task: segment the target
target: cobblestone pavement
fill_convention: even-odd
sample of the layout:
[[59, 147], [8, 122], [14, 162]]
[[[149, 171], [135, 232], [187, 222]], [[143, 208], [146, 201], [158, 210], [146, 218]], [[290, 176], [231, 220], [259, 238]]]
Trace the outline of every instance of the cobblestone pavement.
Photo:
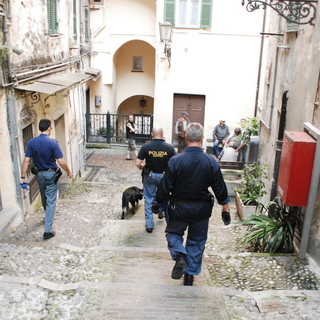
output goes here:
[[134, 185], [141, 187], [141, 177], [133, 162], [125, 160], [125, 150], [88, 150], [86, 174], [75, 183], [59, 198], [55, 220], [56, 237], [46, 241], [42, 240], [43, 228], [43, 211], [27, 216], [23, 224], [11, 234], [1, 234], [0, 241], [0, 320], [19, 319], [84, 319], [211, 319], [215, 320], [224, 319], [317, 319], [320, 312], [320, 282], [318, 269], [293, 255], [262, 255], [246, 252], [244, 248], [236, 248], [236, 242], [246, 229], [236, 224], [238, 220], [234, 203], [231, 203], [233, 224], [224, 227], [219, 215], [219, 206], [214, 207], [204, 259], [202, 273], [196, 277], [194, 287], [184, 287], [181, 280], [172, 280], [170, 276], [173, 263], [166, 248], [164, 233], [165, 222], [156, 218], [155, 228], [152, 234], [145, 233], [142, 201], [134, 214], [127, 212], [125, 220], [121, 220], [121, 195], [124, 189]]

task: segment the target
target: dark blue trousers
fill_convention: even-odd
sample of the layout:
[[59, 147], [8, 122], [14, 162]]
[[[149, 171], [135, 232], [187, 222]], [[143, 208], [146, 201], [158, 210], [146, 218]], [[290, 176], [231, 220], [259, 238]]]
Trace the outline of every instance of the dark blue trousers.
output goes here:
[[[166, 228], [166, 237], [168, 244], [168, 248], [170, 252], [172, 259], [175, 260], [177, 255], [181, 253], [187, 255], [187, 266], [183, 273], [187, 274], [192, 275], [197, 275], [201, 272], [202, 258], [207, 238], [208, 231], [209, 219], [199, 221], [191, 222], [186, 222], [178, 220], [174, 220], [170, 219]], [[188, 227], [186, 241], [185, 247], [183, 243], [184, 241], [183, 235]]]

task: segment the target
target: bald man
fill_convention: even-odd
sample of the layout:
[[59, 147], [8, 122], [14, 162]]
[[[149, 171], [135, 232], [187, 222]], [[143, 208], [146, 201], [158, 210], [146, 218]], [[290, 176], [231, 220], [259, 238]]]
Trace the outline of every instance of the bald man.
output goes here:
[[[166, 168], [169, 160], [172, 156], [176, 154], [174, 147], [164, 141], [163, 134], [163, 129], [159, 127], [154, 127], [151, 134], [153, 140], [143, 145], [138, 154], [135, 164], [142, 171], [143, 191], [145, 207], [145, 225], [147, 233], [152, 233], [154, 226], [154, 221], [152, 209], [152, 206], [155, 202], [156, 192], [161, 179]], [[158, 218], [162, 218], [161, 213]]]

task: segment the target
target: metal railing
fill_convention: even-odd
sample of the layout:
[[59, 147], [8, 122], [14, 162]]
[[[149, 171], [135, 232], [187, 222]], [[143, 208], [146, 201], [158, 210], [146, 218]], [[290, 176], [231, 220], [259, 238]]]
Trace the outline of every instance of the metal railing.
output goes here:
[[[87, 125], [86, 129], [87, 137], [87, 142], [97, 142], [116, 143], [123, 144], [127, 142], [126, 135], [126, 124], [128, 120], [128, 114], [110, 114], [109, 112], [105, 114], [87, 114]], [[138, 130], [136, 134], [136, 143], [143, 143], [150, 139], [153, 126], [153, 115], [134, 114], [135, 121], [135, 125]]]

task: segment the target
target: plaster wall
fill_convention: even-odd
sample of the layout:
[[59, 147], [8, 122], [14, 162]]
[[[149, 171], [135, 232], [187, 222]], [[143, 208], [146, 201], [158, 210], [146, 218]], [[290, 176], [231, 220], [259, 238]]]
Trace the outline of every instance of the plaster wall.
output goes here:
[[[154, 2], [148, 1], [108, 1], [101, 10], [95, 10], [91, 12], [91, 21], [95, 21], [92, 27], [96, 32], [94, 47], [97, 54], [93, 60], [93, 64], [97, 66], [103, 61], [103, 74], [101, 80], [96, 82], [92, 89], [95, 93], [99, 93], [106, 102], [100, 110], [104, 112], [115, 112], [122, 99], [126, 99], [131, 93], [131, 83], [123, 80], [131, 78], [122, 76], [123, 84], [118, 85], [117, 60], [113, 60], [114, 53], [125, 43], [132, 40], [141, 40], [147, 42], [155, 48], [155, 67], [154, 94], [148, 94], [154, 97], [154, 125], [164, 127], [168, 142], [172, 140], [171, 133], [173, 120], [173, 97], [175, 93], [194, 94], [204, 94], [206, 99], [205, 114], [205, 134], [207, 138], [211, 138], [213, 129], [221, 117], [225, 117], [231, 130], [239, 125], [241, 118], [253, 116], [254, 109], [260, 44], [260, 36], [263, 10], [249, 14], [238, 0], [229, 0], [227, 6], [224, 0], [217, 0], [213, 2], [212, 28], [207, 30], [195, 29], [175, 28], [173, 33], [171, 68], [163, 52], [164, 46], [160, 43], [158, 27], [158, 22], [163, 22], [163, 1], [158, 1], [155, 6]], [[145, 88], [138, 94], [145, 94]], [[117, 85], [116, 91], [110, 88]], [[134, 55], [134, 49], [128, 55]]]
[[7, 121], [6, 98], [2, 91], [0, 97], [0, 148], [1, 152], [0, 165], [0, 188], [2, 203], [3, 208], [13, 208], [18, 206], [16, 196], [15, 182], [12, 174], [13, 170], [10, 151], [10, 139], [7, 125]]
[[[318, 109], [319, 91], [317, 96], [320, 67], [320, 21], [316, 18], [314, 26], [309, 25], [299, 26], [298, 32], [287, 32], [287, 25], [284, 19], [274, 16], [270, 31], [284, 34], [283, 39], [274, 39], [269, 41], [269, 45], [268, 56], [266, 64], [268, 70], [265, 75], [271, 75], [265, 78], [265, 94], [262, 99], [263, 103], [261, 107], [261, 117], [263, 121], [260, 137], [260, 148], [259, 152], [260, 158], [264, 163], [268, 163], [270, 170], [269, 182], [268, 186], [270, 191], [272, 184], [272, 176], [274, 168], [276, 145], [281, 107], [282, 95], [285, 90], [288, 90], [288, 101], [285, 131], [303, 131], [304, 126], [303, 123], [308, 122], [314, 125], [318, 130], [320, 121]], [[317, 201], [313, 215], [313, 221], [309, 240], [308, 253], [312, 256], [314, 260], [320, 263], [320, 212], [319, 201]], [[278, 51], [278, 64], [276, 68], [276, 59]], [[320, 198], [319, 187], [317, 200]], [[273, 104], [273, 112], [271, 107]]]
[[48, 35], [48, 27], [47, 8], [46, 1], [40, 0], [30, 0], [26, 1], [10, 1], [12, 14], [12, 22], [9, 27], [10, 41], [10, 45], [23, 50], [21, 55], [13, 54], [11, 60], [13, 68], [35, 64], [41, 64], [67, 58], [69, 51], [69, 41], [71, 41], [72, 31], [72, 5], [72, 1], [67, 1], [57, 0], [57, 8], [58, 30], [59, 34], [52, 36]]
[[[155, 51], [153, 47], [144, 42], [138, 41], [131, 41], [121, 47], [116, 56], [115, 61], [117, 80], [115, 84], [116, 90], [116, 95], [115, 108], [118, 108], [122, 101], [134, 95], [141, 95], [154, 96], [154, 92], [155, 64], [154, 65], [155, 57]], [[133, 52], [135, 56], [142, 57], [142, 72], [132, 72], [133, 60]]]

